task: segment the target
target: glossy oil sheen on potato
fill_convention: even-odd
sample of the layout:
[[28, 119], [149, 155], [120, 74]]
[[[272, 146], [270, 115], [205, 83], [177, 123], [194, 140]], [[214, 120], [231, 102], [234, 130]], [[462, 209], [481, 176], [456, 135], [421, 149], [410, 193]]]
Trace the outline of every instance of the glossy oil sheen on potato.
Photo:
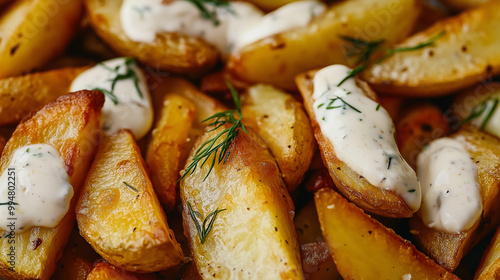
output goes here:
[[90, 170], [81, 196], [78, 201], [76, 212], [80, 233], [104, 259], [114, 265], [126, 270], [140, 272], [154, 272], [180, 264], [185, 260], [181, 249], [167, 223], [166, 218], [154, 191], [143, 159], [131, 133], [127, 130], [121, 130], [115, 134], [105, 137], [99, 148], [94, 162]]
[[[228, 150], [230, 154], [226, 163], [216, 164], [207, 178], [203, 180], [210, 167], [209, 163], [198, 167], [193, 174], [187, 175], [181, 182], [181, 197], [183, 205], [184, 227], [188, 237], [193, 259], [199, 272], [203, 279], [303, 279], [298, 242], [293, 222], [293, 204], [279, 172], [277, 165], [265, 145], [251, 129], [249, 134], [241, 131]], [[194, 222], [188, 211], [188, 201], [194, 210], [200, 212], [203, 217], [216, 210], [226, 209], [218, 214], [212, 229], [205, 242], [201, 244]], [[190, 163], [193, 155], [198, 147], [222, 130], [218, 129], [207, 133], [198, 140], [188, 161]]]
[[267, 83], [287, 89], [295, 89], [294, 79], [296, 75], [309, 70], [333, 64], [346, 64], [350, 61], [347, 55], [350, 45], [341, 39], [339, 35], [349, 36], [369, 40], [385, 39], [387, 44], [395, 43], [405, 38], [411, 31], [418, 16], [419, 8], [419, 2], [415, 0], [352, 0], [333, 4], [324, 14], [311, 22], [308, 26], [287, 31], [261, 40], [245, 47], [231, 56], [227, 65], [228, 70], [237, 78], [244, 81], [253, 82]]
[[471, 126], [467, 126], [460, 129], [455, 135], [464, 137], [466, 142], [465, 148], [470, 154], [472, 159], [476, 164], [478, 179], [483, 206], [483, 212], [480, 219], [468, 230], [455, 234], [446, 233], [426, 226], [423, 224], [419, 216], [415, 215], [410, 221], [410, 228], [420, 246], [426, 254], [432, 258], [439, 264], [451, 271], [455, 269], [464, 255], [483, 238], [494, 230], [500, 223], [500, 205], [498, 201], [500, 197], [500, 140], [492, 135], [482, 132]]
[[349, 202], [334, 190], [324, 188], [315, 193], [315, 201], [323, 234], [331, 251], [338, 270], [344, 279], [387, 279], [391, 280], [412, 279], [427, 280], [442, 279], [460, 279], [454, 275], [450, 273], [420, 252], [409, 242], [405, 240], [383, 225], [363, 212], [360, 208]]
[[[7, 144], [0, 160], [0, 172], [6, 169], [15, 150], [28, 144], [43, 143], [53, 145], [60, 153], [65, 163], [68, 174], [75, 193], [68, 212], [58, 225], [54, 228], [35, 227], [15, 236], [16, 252], [16, 267], [15, 272], [8, 271], [9, 265], [5, 261], [11, 245], [7, 243], [5, 238], [0, 239], [0, 278], [9, 279], [49, 279], [67, 241], [73, 226], [75, 217], [74, 209], [80, 188], [83, 184], [86, 175], [97, 146], [100, 140], [101, 131], [99, 121], [104, 100], [103, 93], [94, 91], [82, 91], [63, 96], [48, 104], [19, 124]], [[43, 242], [34, 250], [33, 241], [39, 238]]]

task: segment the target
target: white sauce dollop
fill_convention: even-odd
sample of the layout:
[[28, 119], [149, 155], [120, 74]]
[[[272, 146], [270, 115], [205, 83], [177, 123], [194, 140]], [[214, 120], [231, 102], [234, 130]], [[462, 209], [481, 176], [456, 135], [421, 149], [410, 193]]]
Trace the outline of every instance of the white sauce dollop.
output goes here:
[[343, 65], [333, 65], [322, 69], [315, 74], [314, 81], [314, 113], [324, 136], [330, 140], [338, 158], [363, 177], [374, 186], [393, 191], [400, 195], [411, 209], [415, 212], [419, 209], [421, 201], [421, 193], [420, 184], [415, 172], [406, 162], [399, 153], [394, 136], [395, 131], [393, 123], [387, 111], [374, 101], [366, 96], [362, 89], [357, 86], [354, 78], [349, 78], [339, 86], [338, 85], [349, 73], [351, 69]]
[[[38, 226], [47, 227], [56, 227], [69, 209], [70, 203], [74, 193], [73, 188], [69, 181], [64, 162], [59, 153], [53, 146], [46, 144], [35, 144], [22, 147], [13, 152], [13, 156], [8, 168], [4, 171], [0, 177], [0, 223], [0, 229], [9, 231], [22, 232], [32, 227]], [[16, 204], [8, 205], [9, 201]]]
[[120, 15], [122, 27], [125, 33], [131, 40], [140, 42], [153, 43], [158, 32], [176, 32], [188, 35], [201, 37], [216, 47], [225, 58], [234, 50], [269, 36], [291, 29], [307, 25], [311, 19], [318, 16], [326, 10], [326, 5], [320, 1], [314, 0], [292, 2], [266, 15], [251, 3], [241, 2], [230, 2], [228, 7], [215, 7], [210, 4], [204, 4], [205, 8], [215, 14], [218, 22], [217, 24], [203, 17], [199, 9], [189, 1], [177, 0], [164, 4], [162, 0], [125, 0], [121, 6]]
[[461, 137], [455, 139], [445, 137], [431, 142], [420, 154], [417, 161], [417, 172], [422, 184], [422, 190], [423, 196], [422, 205], [419, 212], [423, 222], [429, 227], [444, 231], [451, 233], [457, 233], [469, 229], [477, 220], [480, 216], [482, 211], [482, 204], [479, 184], [477, 180], [477, 174], [476, 167], [469, 154], [464, 147], [463, 143], [465, 140]]
[[[104, 132], [110, 134], [125, 128], [130, 129], [134, 135], [136, 139], [142, 138], [151, 128], [153, 121], [153, 112], [149, 90], [146, 85], [146, 81], [142, 72], [133, 61], [126, 58], [116, 58], [99, 64], [81, 74], [73, 81], [70, 91], [102, 89], [108, 92], [112, 92], [116, 98], [112, 98], [109, 94], [105, 94], [105, 102], [102, 111], [103, 116], [101, 124]], [[113, 89], [113, 81], [116, 81]], [[118, 78], [121, 76], [126, 78]]]

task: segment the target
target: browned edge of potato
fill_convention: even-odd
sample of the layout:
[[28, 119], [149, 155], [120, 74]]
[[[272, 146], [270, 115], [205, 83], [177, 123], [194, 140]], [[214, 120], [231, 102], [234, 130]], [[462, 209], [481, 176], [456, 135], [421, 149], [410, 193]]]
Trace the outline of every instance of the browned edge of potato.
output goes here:
[[453, 17], [447, 18], [435, 24], [423, 31], [411, 36], [394, 47], [402, 47], [415, 46], [432, 38], [445, 31], [443, 36], [437, 39], [432, 46], [408, 52], [399, 52], [381, 63], [374, 65], [362, 73], [361, 77], [369, 83], [376, 92], [405, 96], [424, 97], [444, 95], [473, 85], [485, 78], [491, 77], [500, 73], [500, 37], [497, 32], [500, 28], [500, 1], [493, 1], [474, 10], [467, 11]]
[[475, 280], [500, 279], [500, 228], [498, 228], [494, 235], [489, 245], [482, 255], [481, 261], [477, 270], [474, 277]]
[[269, 85], [260, 84], [250, 87], [242, 97], [242, 106], [243, 122], [254, 129], [261, 138], [265, 141], [276, 161], [289, 191], [292, 193], [303, 180], [305, 174], [309, 168], [312, 158], [316, 149], [316, 145], [312, 129], [308, 118], [301, 103], [296, 100], [293, 96]]
[[151, 138], [147, 147], [147, 151], [145, 159], [151, 174], [151, 180], [160, 201], [166, 212], [172, 211], [176, 203], [177, 181], [179, 177], [179, 173], [183, 166], [182, 157], [182, 152], [190, 131], [196, 114], [196, 110], [193, 103], [187, 99], [179, 95], [166, 95], [162, 103], [163, 106], [160, 112], [156, 112], [158, 117], [151, 134]]
[[[100, 121], [101, 109], [105, 99], [101, 92], [93, 91], [81, 91], [62, 96], [43, 107], [20, 123], [7, 143], [0, 159], [0, 171], [5, 170], [10, 162], [14, 151], [18, 148], [31, 144], [43, 143], [52, 145], [59, 151], [64, 162], [75, 194], [73, 198], [68, 212], [55, 228], [34, 227], [24, 232], [15, 235], [16, 253], [16, 267], [14, 272], [9, 270], [10, 264], [6, 263], [10, 246], [5, 238], [0, 239], [0, 277], [8, 279], [49, 279], [54, 270], [57, 261], [60, 256], [73, 227], [75, 216], [74, 210], [77, 198], [101, 137]], [[39, 239], [43, 241], [34, 251], [33, 240]]]
[[227, 70], [237, 79], [244, 81], [256, 83], [268, 83], [286, 89], [297, 89], [294, 80], [295, 76], [308, 70], [318, 68], [337, 63], [348, 64], [352, 59], [347, 55], [352, 48], [350, 44], [340, 38], [341, 35], [353, 37], [370, 41], [384, 38], [386, 47], [402, 40], [412, 31], [420, 10], [420, 1], [414, 0], [352, 0], [336, 2], [321, 15], [310, 22], [307, 26], [286, 31], [263, 39], [244, 47], [231, 55], [227, 63]]
[[1, 63], [0, 72], [0, 78], [21, 75], [32, 71], [41, 69], [56, 56], [63, 52], [74, 35], [79, 25], [83, 11], [83, 0], [62, 1], [46, 0], [18, 0], [0, 11], [0, 34], [2, 34], [2, 39], [0, 42], [0, 59]]
[[119, 15], [119, 11], [123, 0], [109, 0], [105, 1], [97, 0], [84, 0], [91, 25], [99, 36], [115, 51], [124, 56], [130, 56], [135, 57], [141, 62], [156, 70], [164, 70], [179, 74], [198, 74], [206, 72], [215, 66], [219, 59], [219, 53], [216, 48], [200, 38], [177, 33], [163, 32], [157, 35], [154, 42], [150, 44], [148, 43], [136, 42], [128, 38], [122, 28]]
[[0, 79], [0, 125], [12, 124], [17, 123], [32, 112], [44, 105], [69, 92], [73, 80], [89, 67], [67, 68], [35, 73], [19, 76]]
[[146, 280], [155, 280], [160, 279], [153, 274], [142, 274], [126, 271], [114, 266], [111, 264], [104, 261], [97, 261], [94, 265], [92, 269], [87, 276], [86, 280]]
[[500, 224], [500, 205], [498, 201], [500, 197], [500, 140], [492, 135], [482, 132], [471, 126], [463, 126], [454, 136], [459, 136], [464, 137], [466, 144], [465, 148], [470, 154], [472, 159], [476, 164], [478, 179], [483, 205], [483, 212], [480, 219], [468, 230], [455, 234], [443, 232], [426, 226], [422, 222], [421, 218], [416, 214], [410, 221], [410, 228], [418, 244], [427, 255], [432, 258], [438, 263], [450, 271], [455, 270], [463, 256], [475, 245], [483, 238]]
[[337, 268], [344, 279], [388, 279], [393, 280], [410, 279], [459, 279], [419, 251], [410, 242], [405, 240], [388, 228], [366, 214], [360, 209], [333, 190], [325, 188], [315, 193], [315, 200], [322, 231], [333, 256]]
[[314, 242], [314, 243], [301, 244], [301, 252], [302, 266], [304, 271], [305, 279], [310, 280], [319, 280], [336, 279], [340, 279], [340, 275], [337, 270], [331, 255], [330, 251], [326, 242]]
[[167, 224], [166, 216], [161, 207], [150, 180], [146, 165], [132, 134], [127, 130], [121, 130], [116, 133], [104, 138], [97, 152], [96, 157], [89, 171], [85, 185], [76, 207], [76, 215], [81, 235], [91, 244], [94, 249], [110, 263], [125, 270], [144, 273], [157, 271], [177, 265], [184, 262], [184, 256], [181, 248]]
[[[299, 248], [293, 221], [293, 203], [280, 174], [277, 164], [263, 141], [252, 129], [248, 128], [249, 134], [241, 130], [228, 149], [229, 155], [225, 163], [216, 164], [204, 181], [210, 167], [211, 156], [205, 165], [200, 165], [180, 182], [180, 190], [183, 207], [184, 228], [189, 240], [191, 255], [202, 278], [207, 279], [219, 278], [226, 279], [233, 277], [264, 279], [303, 279]], [[188, 203], [205, 218], [215, 210], [226, 209], [219, 213], [208, 236], [202, 245], [193, 219], [189, 210]], [[228, 126], [228, 124], [213, 131], [208, 131], [196, 142], [187, 164], [191, 163], [194, 154], [201, 144], [212, 138]], [[220, 143], [220, 138], [215, 144]]]
[[[296, 82], [303, 97], [305, 107], [310, 119], [315, 136], [321, 152], [321, 156], [336, 186], [348, 199], [367, 211], [382, 216], [398, 218], [411, 217], [413, 213], [401, 196], [392, 191], [376, 187], [371, 184], [363, 177], [353, 170], [346, 164], [337, 158], [332, 144], [323, 134], [314, 114], [313, 104], [314, 102], [313, 97], [314, 88], [313, 79], [316, 71], [311, 71], [297, 76]], [[356, 83], [360, 86], [368, 97], [377, 100], [375, 93], [362, 81], [356, 78]]]

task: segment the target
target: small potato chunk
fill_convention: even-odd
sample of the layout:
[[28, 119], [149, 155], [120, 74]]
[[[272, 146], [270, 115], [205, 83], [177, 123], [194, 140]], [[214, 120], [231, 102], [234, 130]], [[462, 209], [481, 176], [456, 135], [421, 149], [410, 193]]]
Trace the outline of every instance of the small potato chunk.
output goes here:
[[497, 279], [500, 275], [500, 229], [497, 230], [487, 249], [483, 254], [480, 264], [475, 274], [474, 279], [477, 280], [482, 280]]
[[361, 77], [369, 83], [376, 92], [404, 96], [425, 97], [445, 95], [478, 83], [481, 79], [500, 73], [500, 1], [493, 1], [476, 9], [464, 12], [456, 16], [444, 19], [425, 30], [410, 37], [395, 47], [404, 47], [415, 46], [445, 32], [443, 36], [438, 38], [433, 45], [413, 51], [399, 52], [381, 63], [374, 65], [362, 73]]
[[143, 159], [131, 133], [127, 130], [121, 130], [115, 134], [105, 137], [99, 148], [94, 162], [90, 170], [81, 196], [76, 207], [77, 219], [81, 235], [85, 238], [100, 255], [113, 265], [129, 271], [140, 272], [154, 272], [180, 264], [185, 260], [181, 248], [167, 224], [167, 220], [154, 191]]
[[86, 278], [86, 280], [156, 280], [159, 278], [152, 274], [142, 274], [125, 271], [110, 264], [106, 262], [97, 262]]
[[331, 251], [338, 270], [344, 279], [388, 279], [392, 280], [411, 279], [460, 279], [447, 271], [415, 248], [410, 242], [403, 239], [388, 228], [366, 214], [360, 209], [333, 190], [325, 188], [318, 191], [315, 195], [315, 200], [319, 218], [324, 236]]
[[297, 89], [294, 80], [295, 76], [309, 70], [333, 64], [349, 64], [349, 51], [350, 45], [340, 38], [339, 35], [354, 37], [371, 41], [381, 39], [388, 45], [398, 42], [406, 37], [412, 30], [419, 13], [420, 3], [416, 0], [350, 0], [333, 4], [325, 13], [312, 21], [308, 26], [287, 31], [258, 41], [245, 47], [231, 55], [227, 64], [227, 68], [235, 78], [245, 81], [256, 83], [266, 83], [287, 89]]
[[[199, 164], [192, 174], [188, 173], [180, 183], [180, 187], [183, 209], [184, 229], [188, 237], [193, 259], [199, 272], [203, 279], [303, 279], [298, 242], [293, 222], [293, 203], [282, 179], [278, 167], [268, 149], [256, 133], [249, 128], [249, 134], [241, 131], [228, 148], [229, 155], [225, 163], [216, 163], [207, 178], [213, 154], [204, 165]], [[199, 212], [204, 218], [218, 209], [223, 211], [218, 213], [212, 227], [203, 244], [198, 233], [192, 215], [196, 217], [201, 226], [204, 221], [193, 211]], [[196, 143], [187, 164], [190, 164], [196, 151], [201, 145], [222, 131], [227, 125], [215, 130], [206, 132]], [[189, 210], [188, 203], [192, 206], [193, 212]], [[220, 143], [220, 138], [216, 143]]]
[[242, 97], [242, 111], [244, 118], [243, 122], [247, 125], [255, 129], [258, 135], [265, 141], [276, 161], [289, 191], [293, 192], [302, 181], [306, 172], [309, 168], [316, 147], [313, 132], [308, 118], [301, 103], [296, 101], [294, 97], [278, 89], [268, 85], [259, 84], [249, 88], [247, 94]]
[[[24, 232], [15, 235], [16, 259], [15, 272], [8, 270], [7, 255], [11, 246], [5, 238], [0, 239], [0, 279], [49, 279], [53, 272], [56, 264], [61, 255], [73, 227], [75, 216], [74, 211], [77, 197], [93, 158], [101, 137], [100, 121], [101, 109], [104, 103], [104, 97], [101, 92], [93, 91], [82, 91], [62, 96], [48, 104], [20, 123], [7, 143], [0, 159], [0, 173], [7, 168], [16, 149], [30, 144], [43, 143], [53, 145], [59, 152], [65, 163], [68, 174], [75, 193], [68, 212], [55, 228], [34, 227]], [[41, 243], [34, 249], [33, 242], [39, 239]]]
[[0, 78], [20, 75], [41, 68], [53, 58], [63, 52], [63, 51], [72, 38], [80, 21], [83, 9], [82, 0], [61, 1], [45, 0], [17, 0], [0, 12], [0, 59], [1, 63], [0, 72]]
[[500, 172], [497, 170], [500, 165], [500, 140], [492, 135], [482, 132], [471, 126], [465, 126], [458, 131], [454, 136], [460, 136], [464, 137], [466, 144], [465, 148], [469, 153], [472, 159], [476, 164], [478, 179], [483, 206], [483, 212], [480, 219], [468, 230], [455, 234], [447, 233], [428, 227], [422, 223], [420, 216], [416, 215], [410, 220], [410, 228], [418, 244], [428, 256], [450, 271], [455, 270], [463, 256], [483, 238], [497, 228], [500, 223], [500, 205], [498, 202], [500, 198]]
[[26, 75], [0, 79], [0, 125], [11, 124], [17, 123], [24, 117], [38, 108], [54, 100], [59, 97], [68, 93], [72, 82], [76, 77], [89, 67], [81, 67], [79, 68], [66, 68], [43, 72], [39, 72]]
[[123, 0], [84, 0], [85, 2], [90, 22], [98, 35], [115, 51], [123, 56], [130, 56], [135, 57], [141, 62], [157, 70], [158, 69], [180, 74], [198, 74], [210, 70], [217, 62], [219, 58], [219, 53], [217, 49], [202, 39], [196, 37], [175, 33], [164, 32], [157, 35], [155, 41], [151, 44], [133, 41], [127, 37], [122, 28], [120, 20], [120, 10]]
[[[328, 138], [324, 136], [318, 123], [315, 117], [313, 105], [314, 101], [313, 98], [314, 86], [313, 81], [316, 71], [310, 71], [297, 77], [296, 81], [304, 100], [304, 105], [308, 113], [316, 139], [320, 149], [322, 159], [330, 174], [336, 186], [348, 199], [367, 211], [382, 216], [396, 218], [411, 217], [413, 212], [400, 195], [393, 191], [380, 188], [371, 184], [362, 176], [352, 169], [344, 162], [337, 158], [335, 151], [332, 144]], [[356, 82], [369, 98], [377, 100], [375, 93], [362, 81], [356, 78]]]
[[167, 95], [163, 101], [163, 107], [159, 114], [159, 117], [152, 132], [150, 141], [147, 148], [146, 161], [151, 173], [151, 180], [160, 201], [167, 212], [174, 208], [176, 200], [176, 189], [179, 172], [182, 168], [181, 164], [182, 151], [188, 137], [196, 111], [192, 102], [185, 98], [177, 95]]

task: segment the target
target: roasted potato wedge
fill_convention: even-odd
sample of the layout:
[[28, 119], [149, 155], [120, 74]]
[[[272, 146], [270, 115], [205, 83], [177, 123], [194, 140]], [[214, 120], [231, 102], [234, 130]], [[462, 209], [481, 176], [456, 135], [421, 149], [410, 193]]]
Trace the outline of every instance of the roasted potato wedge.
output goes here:
[[339, 279], [340, 275], [337, 270], [334, 263], [327, 245], [325, 242], [317, 242], [315, 243], [309, 243], [301, 245], [301, 250], [302, 266], [304, 271], [305, 279], [310, 280], [316, 280]]
[[121, 26], [119, 12], [123, 0], [84, 0], [89, 17], [90, 22], [97, 34], [115, 51], [121, 55], [135, 57], [141, 62], [153, 68], [180, 74], [197, 74], [205, 72], [211, 69], [215, 65], [219, 58], [218, 49], [199, 38], [181, 34], [165, 32], [157, 35], [154, 43], [150, 44], [133, 41], [126, 36]]
[[[189, 173], [180, 181], [180, 189], [183, 208], [184, 229], [188, 237], [193, 259], [199, 272], [203, 279], [303, 279], [298, 241], [293, 223], [293, 203], [282, 179], [277, 164], [262, 140], [249, 128], [249, 134], [241, 131], [228, 148], [228, 157], [225, 163], [215, 164], [209, 175], [211, 157], [204, 166], [200, 163], [193, 173]], [[194, 212], [199, 212], [201, 216], [206, 217], [215, 211], [224, 209], [214, 219], [213, 227], [202, 244], [193, 218], [198, 219]], [[206, 132], [196, 143], [187, 164], [190, 164], [196, 151], [200, 145], [220, 133], [225, 127]], [[223, 139], [218, 139], [216, 145]]]
[[450, 133], [450, 127], [441, 110], [435, 105], [431, 103], [421, 103], [410, 107], [405, 110], [405, 113], [401, 119], [396, 125], [396, 140], [401, 154], [406, 161], [414, 168], [416, 167], [417, 159], [418, 154], [421, 152], [425, 145], [435, 139], [446, 136]]
[[[338, 189], [351, 201], [360, 207], [372, 213], [383, 216], [390, 217], [411, 217], [413, 212], [400, 195], [392, 191], [379, 188], [370, 184], [367, 180], [352, 169], [345, 163], [338, 159], [331, 143], [323, 134], [314, 114], [313, 105], [314, 101], [312, 96], [314, 91], [313, 78], [316, 71], [311, 71], [297, 76], [296, 81], [304, 100], [304, 104], [307, 111], [321, 152], [321, 156], [325, 165], [328, 169], [329, 173]], [[375, 100], [378, 100], [375, 94], [362, 80], [356, 79], [357, 84], [362, 88], [367, 96]]]
[[403, 39], [412, 31], [414, 23], [418, 17], [419, 1], [413, 0], [383, 0], [379, 1], [363, 0], [353, 0], [351, 1], [344, 1], [335, 4], [321, 16], [311, 22], [308, 26], [284, 32], [261, 40], [245, 47], [231, 56], [228, 61], [227, 68], [236, 78], [245, 81], [267, 83], [287, 89], [296, 89], [294, 79], [297, 74], [313, 69], [337, 63], [344, 64], [349, 63], [347, 45], [338, 35], [349, 36], [368, 40], [385, 39], [387, 44], [395, 43]]
[[39, 72], [22, 76], [0, 79], [0, 125], [12, 124], [17, 123], [24, 117], [38, 108], [54, 100], [59, 97], [68, 93], [72, 82], [78, 75], [87, 69], [87, 67], [82, 67], [78, 68], [66, 68], [43, 72]]
[[481, 261], [477, 270], [474, 277], [475, 280], [479, 280], [498, 279], [500, 276], [500, 229], [497, 230], [485, 252], [483, 254]]
[[151, 184], [144, 161], [131, 133], [127, 130], [122, 130], [115, 134], [104, 138], [99, 148], [86, 180], [85, 185], [76, 207], [76, 214], [80, 233], [104, 259], [116, 266], [129, 271], [140, 272], [154, 272], [180, 264], [185, 260], [182, 250], [168, 226], [165, 215]]
[[151, 173], [151, 180], [160, 201], [167, 212], [174, 208], [176, 200], [176, 189], [179, 172], [182, 168], [181, 164], [182, 152], [190, 131], [196, 112], [195, 108], [191, 101], [183, 97], [176, 95], [167, 95], [163, 101], [163, 106], [151, 135], [151, 139], [147, 147], [146, 162]]
[[276, 161], [289, 191], [292, 192], [301, 183], [310, 164], [316, 148], [313, 132], [308, 118], [301, 103], [296, 101], [294, 97], [278, 89], [268, 85], [259, 84], [249, 88], [246, 94], [242, 98], [242, 111], [245, 124], [255, 129], [258, 135], [265, 141]]
[[[10, 266], [7, 262], [7, 256], [10, 246], [5, 238], [0, 239], [0, 279], [49, 279], [53, 272], [58, 258], [60, 258], [64, 247], [73, 227], [75, 217], [74, 210], [79, 191], [83, 183], [101, 137], [100, 121], [101, 109], [105, 99], [101, 92], [93, 91], [81, 91], [60, 97], [45, 106], [20, 123], [7, 143], [0, 159], [0, 172], [7, 168], [16, 149], [29, 144], [44, 143], [53, 145], [60, 153], [64, 161], [75, 193], [68, 212], [58, 225], [54, 228], [34, 227], [22, 233], [15, 235], [16, 253], [16, 263], [15, 272], [8, 270]], [[34, 251], [32, 241], [39, 238], [43, 241]]]
[[106, 262], [97, 262], [92, 269], [85, 280], [154, 280], [159, 279], [153, 274], [142, 274], [130, 272], [123, 270], [112, 265]]
[[0, 12], [0, 60], [2, 64], [0, 68], [0, 78], [20, 75], [24, 73], [30, 72], [36, 69], [40, 69], [52, 59], [63, 51], [72, 38], [80, 21], [83, 9], [82, 0], [63, 1], [41, 0], [17, 0]]
[[470, 126], [465, 126], [458, 131], [455, 135], [464, 137], [466, 143], [466, 148], [476, 165], [478, 175], [478, 179], [483, 205], [483, 212], [480, 219], [468, 230], [455, 234], [447, 233], [425, 226], [419, 216], [415, 215], [410, 221], [410, 228], [417, 242], [426, 254], [449, 271], [453, 271], [458, 265], [463, 256], [475, 245], [483, 238], [497, 227], [500, 223], [500, 206], [497, 202], [500, 197], [500, 173], [498, 168], [500, 165], [500, 140], [493, 136], [479, 131], [475, 128]]
[[443, 36], [437, 39], [432, 46], [406, 52], [399, 52], [380, 63], [374, 65], [362, 73], [361, 77], [368, 82], [376, 92], [392, 94], [400, 96], [412, 96], [419, 97], [444, 95], [476, 84], [483, 78], [500, 73], [500, 2], [494, 1], [475, 9], [444, 20], [433, 25], [427, 29], [408, 38], [396, 47], [404, 47], [415, 46], [430, 39], [438, 34], [445, 32]]
[[439, 279], [459, 279], [457, 277], [438, 265], [415, 248], [410, 242], [403, 239], [388, 228], [366, 214], [360, 209], [348, 201], [335, 191], [325, 188], [318, 191], [315, 195], [315, 201], [323, 234], [331, 251], [338, 270], [344, 279], [393, 279], [397, 280], [404, 279]]

